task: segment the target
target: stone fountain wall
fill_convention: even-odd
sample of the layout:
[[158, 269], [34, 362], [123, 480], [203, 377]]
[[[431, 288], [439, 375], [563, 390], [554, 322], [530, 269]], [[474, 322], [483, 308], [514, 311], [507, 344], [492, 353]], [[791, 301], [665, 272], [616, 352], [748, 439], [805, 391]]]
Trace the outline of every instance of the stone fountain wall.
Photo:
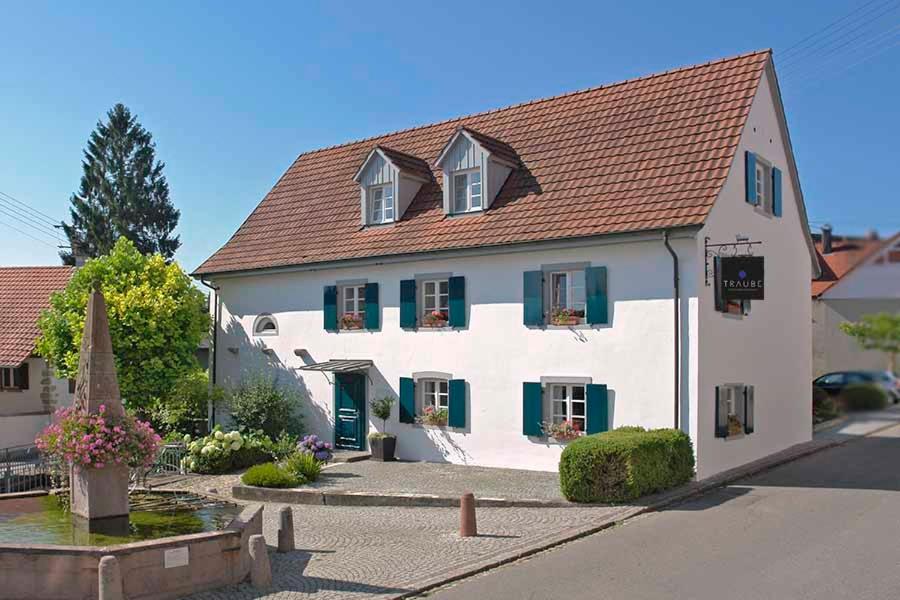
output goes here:
[[[239, 583], [247, 579], [250, 572], [249, 537], [262, 532], [262, 506], [246, 507], [223, 531], [179, 536], [102, 548], [46, 545], [0, 545], [0, 596], [5, 600], [84, 600], [98, 598], [98, 565], [102, 556], [117, 556], [121, 569], [125, 597], [131, 600], [166, 600], [179, 598], [194, 593]], [[185, 552], [188, 560], [184, 565]]]

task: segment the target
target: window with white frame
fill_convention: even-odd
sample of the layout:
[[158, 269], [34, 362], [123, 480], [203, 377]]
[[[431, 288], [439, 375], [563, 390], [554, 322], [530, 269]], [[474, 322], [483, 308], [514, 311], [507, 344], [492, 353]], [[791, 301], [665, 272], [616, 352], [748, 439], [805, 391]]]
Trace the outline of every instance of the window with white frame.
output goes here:
[[556, 271], [550, 273], [549, 280], [549, 293], [550, 319], [551, 323], [564, 324], [580, 323], [585, 316], [586, 303], [585, 288], [585, 273], [583, 269], [578, 270]]
[[422, 391], [422, 405], [423, 411], [430, 407], [436, 412], [442, 410], [449, 410], [449, 398], [448, 381], [443, 379], [423, 379], [418, 382], [419, 386]]
[[363, 324], [365, 316], [365, 293], [366, 287], [363, 283], [359, 285], [348, 285], [340, 288], [341, 300], [341, 314], [340, 321], [343, 329], [361, 328]]
[[716, 437], [728, 438], [742, 436], [753, 432], [754, 426], [754, 386], [737, 383], [720, 385], [716, 387]]
[[556, 425], [567, 421], [581, 432], [585, 431], [586, 425], [586, 388], [584, 384], [550, 384], [551, 422]]
[[394, 218], [394, 209], [393, 184], [387, 184], [385, 185], [374, 186], [369, 189], [369, 196], [371, 208], [370, 213], [370, 223], [377, 224], [393, 222]]
[[269, 335], [278, 335], [278, 327], [277, 322], [273, 316], [269, 315], [259, 315], [255, 321], [253, 331], [256, 336]]
[[772, 169], [769, 163], [757, 155], [755, 165], [755, 184], [757, 207], [763, 212], [770, 215], [774, 214], [774, 208], [772, 198]]
[[445, 279], [439, 280], [429, 280], [421, 282], [421, 305], [420, 303], [423, 324], [435, 326], [446, 325], [449, 319], [449, 280]]
[[454, 213], [461, 213], [481, 210], [483, 206], [482, 193], [481, 170], [477, 168], [470, 170], [453, 172], [452, 187], [453, 207]]

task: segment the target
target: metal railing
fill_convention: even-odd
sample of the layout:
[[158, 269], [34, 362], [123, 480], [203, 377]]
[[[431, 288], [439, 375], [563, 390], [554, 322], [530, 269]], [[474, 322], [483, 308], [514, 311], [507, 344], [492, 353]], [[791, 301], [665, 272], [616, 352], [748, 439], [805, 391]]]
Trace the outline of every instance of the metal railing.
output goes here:
[[[63, 465], [57, 464], [44, 455], [33, 445], [0, 449], [0, 493], [12, 493], [25, 492], [40, 489], [56, 489], [68, 487], [68, 469]], [[164, 474], [183, 474], [184, 470], [181, 464], [182, 458], [188, 453], [184, 444], [166, 444], [162, 449], [153, 466], [148, 469], [132, 470], [130, 474], [131, 484], [144, 484], [148, 476]]]

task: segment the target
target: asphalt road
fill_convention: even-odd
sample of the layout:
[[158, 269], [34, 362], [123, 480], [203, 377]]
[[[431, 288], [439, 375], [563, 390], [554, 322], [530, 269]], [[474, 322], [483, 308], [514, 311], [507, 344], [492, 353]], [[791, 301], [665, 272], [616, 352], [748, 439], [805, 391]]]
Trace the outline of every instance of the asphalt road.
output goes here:
[[441, 600], [503, 599], [630, 600], [681, 598], [693, 600], [715, 599], [820, 600], [851, 598], [855, 600], [900, 598], [900, 425], [874, 436], [817, 453], [666, 510], [637, 518], [625, 524], [433, 592], [427, 598]]

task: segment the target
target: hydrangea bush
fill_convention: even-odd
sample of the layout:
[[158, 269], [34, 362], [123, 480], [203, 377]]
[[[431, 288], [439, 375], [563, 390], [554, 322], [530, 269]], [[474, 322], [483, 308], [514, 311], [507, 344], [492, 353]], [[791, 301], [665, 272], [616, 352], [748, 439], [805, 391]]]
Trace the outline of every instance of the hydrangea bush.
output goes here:
[[163, 442], [150, 425], [127, 414], [122, 416], [108, 414], [105, 405], [100, 405], [98, 413], [90, 413], [73, 407], [56, 410], [54, 423], [45, 428], [34, 442], [39, 450], [50, 457], [78, 468], [103, 468], [108, 465], [123, 465], [133, 468], [147, 468], [153, 464]]
[[312, 454], [319, 462], [327, 462], [331, 460], [333, 456], [333, 447], [331, 443], [323, 441], [315, 433], [302, 438], [297, 447], [298, 451], [302, 453]]
[[220, 473], [272, 460], [271, 441], [263, 435], [255, 433], [242, 434], [238, 431], [223, 432], [220, 426], [216, 426], [212, 433], [207, 436], [193, 440], [188, 434], [184, 438], [189, 454], [182, 459], [183, 467], [191, 471], [201, 473]]

